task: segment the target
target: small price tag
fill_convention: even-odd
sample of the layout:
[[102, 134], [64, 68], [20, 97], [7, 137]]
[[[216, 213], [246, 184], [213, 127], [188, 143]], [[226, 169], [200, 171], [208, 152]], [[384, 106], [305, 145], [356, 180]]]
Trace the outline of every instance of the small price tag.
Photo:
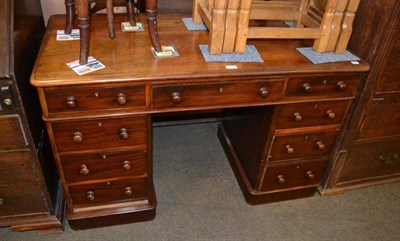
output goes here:
[[80, 33], [79, 29], [73, 29], [70, 34], [65, 34], [65, 31], [63, 30], [57, 30], [56, 40], [59, 41], [64, 41], [79, 40], [80, 38]]
[[121, 28], [123, 32], [131, 32], [144, 31], [144, 23], [142, 22], [138, 22], [137, 21], [136, 26], [131, 26], [129, 22], [124, 22], [122, 23], [121, 24]]
[[239, 68], [235, 65], [228, 65], [224, 67], [226, 67], [226, 69], [230, 70], [234, 70]]
[[180, 56], [180, 55], [175, 46], [173, 45], [169, 45], [167, 46], [162, 46], [162, 52], [156, 52], [154, 48], [151, 48], [152, 52], [154, 56], [154, 57], [159, 58], [164, 58]]
[[84, 65], [80, 65], [78, 60], [68, 63], [67, 64], [74, 72], [81, 76], [82, 75], [99, 70], [105, 68], [105, 65], [104, 65], [99, 61], [93, 57], [91, 55], [88, 59], [88, 63]]

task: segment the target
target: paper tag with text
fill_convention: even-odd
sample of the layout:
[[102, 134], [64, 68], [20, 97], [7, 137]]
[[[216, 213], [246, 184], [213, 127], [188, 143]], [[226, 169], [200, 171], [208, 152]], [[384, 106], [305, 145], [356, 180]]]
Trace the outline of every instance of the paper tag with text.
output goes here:
[[88, 63], [85, 65], [80, 65], [78, 60], [68, 63], [67, 64], [73, 71], [79, 75], [82, 75], [99, 70], [105, 68], [105, 65], [104, 65], [99, 61], [93, 57], [91, 55], [88, 59]]
[[65, 34], [64, 30], [57, 30], [56, 40], [59, 41], [64, 41], [79, 40], [80, 38], [80, 33], [79, 29], [73, 29], [70, 34]]

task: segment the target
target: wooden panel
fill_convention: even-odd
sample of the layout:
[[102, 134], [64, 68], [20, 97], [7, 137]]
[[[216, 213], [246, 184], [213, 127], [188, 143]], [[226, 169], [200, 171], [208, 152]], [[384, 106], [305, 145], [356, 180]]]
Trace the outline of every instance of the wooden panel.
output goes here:
[[322, 159], [324, 160], [301, 162], [292, 164], [284, 165], [280, 165], [268, 166], [262, 189], [264, 191], [283, 190], [293, 188], [299, 188], [318, 185], [323, 174], [325, 170], [327, 163], [326, 159]]
[[[282, 95], [284, 81], [282, 80], [265, 81], [259, 80], [260, 81], [242, 82], [234, 82], [234, 81], [215, 84], [199, 85], [195, 84], [189, 85], [159, 86], [153, 86], [153, 104], [154, 108], [168, 108], [191, 107], [198, 107], [224, 105], [230, 104], [229, 105], [249, 103], [260, 103], [273, 100], [278, 100]], [[175, 104], [172, 100], [173, 93], [178, 93], [182, 102]], [[260, 91], [264, 88], [267, 92], [266, 97], [262, 97]]]
[[272, 162], [282, 160], [303, 159], [313, 157], [325, 156], [328, 154], [336, 139], [337, 133], [336, 131], [333, 132], [309, 133], [297, 135], [275, 136], [273, 142], [269, 156], [268, 162]]
[[[76, 186], [70, 186], [69, 188], [74, 206], [75, 208], [93, 206], [105, 204], [115, 203], [147, 197], [147, 179], [143, 178], [141, 179], [135, 179], [115, 181], [93, 184], [84, 185]], [[93, 200], [89, 200], [89, 192], [93, 192]], [[131, 194], [127, 193], [129, 187], [131, 191]]]
[[[142, 116], [136, 116], [131, 118], [98, 119], [83, 121], [76, 120], [65, 122], [57, 122], [51, 124], [54, 134], [55, 141], [59, 152], [68, 151], [87, 150], [100, 148], [125, 147], [137, 145], [146, 145], [147, 141], [146, 118]], [[125, 140], [121, 135], [125, 127], [127, 135]], [[79, 135], [78, 131], [81, 135], [81, 142], [73, 140]]]
[[90, 87], [70, 87], [61, 89], [59, 88], [48, 88], [44, 90], [48, 111], [49, 113], [62, 112], [69, 112], [84, 111], [127, 108], [138, 107], [143, 107], [146, 105], [145, 96], [145, 86], [115, 86], [111, 87], [103, 86], [92, 86]]
[[106, 151], [87, 154], [69, 155], [61, 156], [63, 171], [67, 183], [100, 179], [104, 179], [122, 177], [132, 177], [147, 174], [147, 150], [140, 150], [138, 151], [128, 151], [108, 152]]
[[400, 135], [400, 96], [392, 95], [394, 96], [383, 98], [373, 99], [368, 107], [367, 106], [365, 117], [361, 127], [358, 139], [366, 139], [384, 137], [388, 137], [393, 136]]
[[24, 151], [18, 152], [14, 151], [12, 152], [0, 152], [0, 197], [2, 200], [1, 209], [1, 218], [14, 215], [20, 215], [32, 213], [47, 212], [49, 211], [46, 203], [44, 200], [45, 196], [42, 192], [40, 183], [38, 182], [38, 178], [32, 162], [32, 157], [30, 151]]
[[[376, 92], [380, 93], [384, 92], [385, 93], [394, 91], [396, 92], [400, 92], [400, 40], [398, 40], [392, 51], [387, 63], [387, 64], [384, 70], [382, 70], [382, 75], [379, 79], [378, 81], [378, 85], [376, 89]], [[399, 23], [398, 30], [398, 35], [400, 35], [400, 25]]]
[[339, 97], [354, 97], [356, 91], [360, 80], [360, 75], [355, 74], [353, 75], [326, 75], [318, 76], [318, 75], [299, 77], [290, 77], [288, 81], [288, 85], [285, 96], [288, 97], [293, 97], [297, 96], [310, 97], [332, 98]]
[[371, 179], [377, 177], [383, 177], [400, 173], [400, 140], [398, 139], [394, 141], [393, 140], [376, 143], [376, 142], [357, 145], [354, 146], [350, 152], [347, 160], [344, 166], [339, 180], [337, 181], [343, 185], [347, 182], [365, 179]]
[[[279, 114], [277, 125], [277, 129], [291, 128], [304, 127], [341, 124], [341, 123], [348, 108], [350, 101], [345, 100], [343, 101], [330, 101], [310, 103], [293, 104], [283, 105], [278, 107]], [[334, 117], [332, 119], [328, 117], [330, 113], [334, 113]], [[296, 116], [301, 116], [296, 119]]]
[[11, 63], [11, 50], [12, 50], [10, 41], [11, 37], [11, 9], [10, 0], [4, 0], [0, 2], [0, 34], [0, 47], [1, 45], [0, 52], [0, 78], [5, 77], [9, 77], [11, 73], [10, 67]]
[[5, 116], [0, 116], [0, 150], [25, 149], [27, 148], [28, 144], [22, 125], [19, 115], [7, 115]]

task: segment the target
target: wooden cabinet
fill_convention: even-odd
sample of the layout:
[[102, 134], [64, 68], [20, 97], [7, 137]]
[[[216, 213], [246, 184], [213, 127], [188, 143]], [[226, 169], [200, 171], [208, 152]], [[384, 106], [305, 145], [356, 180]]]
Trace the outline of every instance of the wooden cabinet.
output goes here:
[[45, 132], [45, 126], [41, 119], [39, 99], [34, 88], [29, 85], [29, 79], [44, 31], [44, 25], [39, 1], [7, 0], [0, 2], [0, 68], [0, 188], [0, 227], [10, 227], [15, 231], [38, 230], [42, 233], [57, 233], [62, 231], [64, 204], [61, 188], [60, 189], [48, 138]]
[[321, 192], [326, 195], [342, 192], [346, 190], [374, 184], [400, 180], [399, 159], [400, 145], [400, 65], [399, 61], [400, 45], [400, 2], [396, 0], [361, 1], [354, 24], [354, 31], [349, 46], [352, 52], [367, 60], [371, 65], [371, 71], [364, 77], [363, 84], [353, 109], [353, 114], [349, 119], [342, 133], [343, 137], [342, 141], [337, 147], [331, 157], [332, 162], [326, 177], [321, 188]]
[[[72, 42], [55, 42], [55, 30], [64, 27], [64, 16], [54, 16], [50, 19], [48, 28], [31, 82], [38, 90], [45, 119], [67, 203], [67, 217], [72, 228], [78, 229], [154, 219], [157, 204], [153, 182], [152, 163], [152, 126], [154, 117], [194, 113], [201, 115], [216, 111], [225, 113], [220, 126], [219, 135], [247, 201], [252, 204], [258, 204], [311, 196], [315, 193], [328, 164], [328, 157], [342, 127], [361, 81], [361, 73], [369, 71], [369, 65], [363, 61], [356, 65], [349, 63], [314, 65], [296, 51], [299, 46], [311, 46], [312, 42], [292, 40], [288, 41], [253, 41], [265, 63], [235, 63], [237, 70], [228, 70], [225, 63], [206, 63], [197, 46], [208, 40], [206, 31], [194, 32], [188, 31], [180, 20], [184, 15], [165, 15], [159, 14], [160, 36], [175, 44], [181, 55], [175, 58], [156, 59], [149, 50], [150, 43], [146, 34], [138, 32], [126, 38], [123, 32], [118, 39], [103, 38], [91, 43], [91, 53], [107, 68], [79, 77], [64, 63], [76, 60], [78, 49]], [[101, 16], [92, 16], [92, 24], [96, 26], [93, 33], [107, 36], [106, 20]], [[303, 87], [306, 83], [311, 87], [305, 93]], [[282, 55], [287, 56], [288, 62], [282, 61]]]

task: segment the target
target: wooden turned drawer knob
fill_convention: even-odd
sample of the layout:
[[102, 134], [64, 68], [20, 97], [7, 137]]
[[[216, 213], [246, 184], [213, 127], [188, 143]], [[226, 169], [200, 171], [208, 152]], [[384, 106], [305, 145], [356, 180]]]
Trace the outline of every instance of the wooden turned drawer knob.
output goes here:
[[281, 183], [285, 183], [286, 180], [285, 179], [283, 175], [278, 175], [277, 178], [278, 182]]
[[314, 179], [315, 176], [314, 175], [312, 172], [313, 171], [307, 171], [306, 174], [309, 179]]
[[326, 147], [324, 143], [321, 141], [319, 141], [316, 143], [316, 147], [320, 150], [324, 150]]
[[269, 95], [270, 94], [268, 90], [264, 87], [262, 87], [261, 89], [260, 87], [259, 94], [262, 98], [267, 98]]
[[67, 104], [68, 108], [72, 109], [76, 108], [77, 104], [77, 101], [75, 97], [73, 96], [71, 96], [67, 98]]
[[312, 87], [307, 83], [304, 83], [301, 88], [304, 93], [310, 93], [312, 91]]
[[83, 134], [80, 132], [74, 132], [73, 137], [73, 141], [76, 143], [81, 143], [83, 140]]
[[302, 117], [300, 113], [299, 112], [295, 112], [293, 115], [293, 119], [297, 122], [298, 122], [302, 121]]
[[400, 154], [398, 153], [394, 153], [392, 158], [394, 162], [395, 161], [399, 161], [400, 159]]
[[288, 154], [294, 153], [295, 149], [294, 151], [294, 148], [289, 145], [287, 145], [286, 144], [285, 149]]
[[132, 188], [130, 187], [126, 187], [125, 189], [125, 193], [127, 196], [131, 196], [133, 193]]
[[81, 164], [81, 168], [80, 173], [83, 175], [88, 175], [90, 171], [84, 163], [82, 166]]
[[337, 116], [336, 115], [332, 110], [328, 110], [327, 112], [326, 110], [326, 114], [328, 118], [332, 120], [333, 119]]
[[383, 164], [389, 164], [393, 163], [394, 159], [388, 158], [387, 158], [383, 155], [382, 155], [378, 157], [378, 161], [379, 161]]
[[0, 206], [4, 203], [4, 199], [2, 198], [0, 198]]
[[117, 97], [118, 104], [122, 106], [123, 104], [124, 106], [127, 102], [127, 100], [125, 94], [121, 93], [119, 93]]
[[87, 194], [87, 198], [89, 201], [93, 201], [95, 198], [94, 192], [92, 191], [88, 191]]
[[171, 96], [172, 102], [175, 104], [180, 104], [182, 101], [182, 99], [179, 92], [173, 92]]
[[126, 140], [126, 138], [127, 140], [129, 136], [128, 132], [128, 129], [124, 128], [121, 128], [119, 131], [119, 135], [120, 139]]
[[127, 170], [127, 171], [131, 169], [131, 162], [129, 161], [124, 161], [123, 164], [123, 169]]
[[347, 86], [343, 81], [339, 81], [336, 86], [337, 89], [341, 91], [345, 90]]

